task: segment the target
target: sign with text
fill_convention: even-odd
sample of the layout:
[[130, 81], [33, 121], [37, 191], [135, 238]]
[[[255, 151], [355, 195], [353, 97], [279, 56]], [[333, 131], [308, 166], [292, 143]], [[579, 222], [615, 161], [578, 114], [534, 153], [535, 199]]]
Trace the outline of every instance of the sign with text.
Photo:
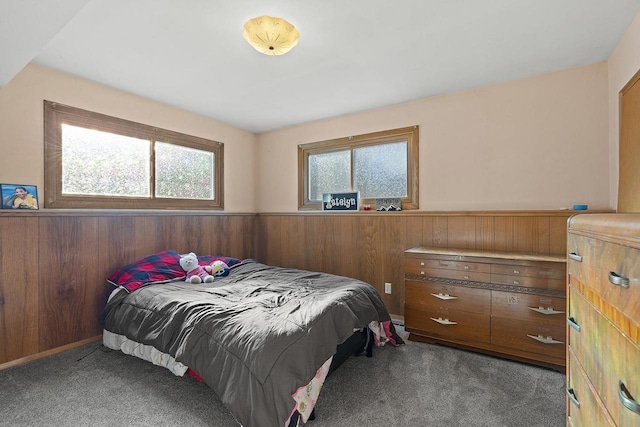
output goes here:
[[348, 192], [346, 193], [323, 193], [322, 210], [341, 211], [358, 211], [359, 192]]

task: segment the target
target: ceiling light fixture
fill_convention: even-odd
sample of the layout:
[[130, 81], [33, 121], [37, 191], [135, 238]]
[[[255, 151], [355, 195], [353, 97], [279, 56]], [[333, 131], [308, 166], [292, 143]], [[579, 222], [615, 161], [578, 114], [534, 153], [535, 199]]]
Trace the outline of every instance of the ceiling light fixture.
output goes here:
[[297, 45], [299, 34], [298, 30], [291, 24], [285, 20], [281, 18], [266, 15], [248, 20], [244, 25], [244, 31], [243, 36], [248, 43], [258, 51], [267, 55], [283, 55]]

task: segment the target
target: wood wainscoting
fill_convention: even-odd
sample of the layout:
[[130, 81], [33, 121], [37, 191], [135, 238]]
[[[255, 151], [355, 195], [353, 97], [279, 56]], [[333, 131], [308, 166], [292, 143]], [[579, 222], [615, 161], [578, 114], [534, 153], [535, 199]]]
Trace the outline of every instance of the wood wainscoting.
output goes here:
[[0, 369], [19, 359], [29, 360], [38, 354], [50, 354], [52, 349], [65, 348], [74, 343], [81, 343], [103, 333], [98, 317], [112, 288], [105, 280], [114, 270], [147, 255], [167, 249], [174, 249], [180, 253], [192, 251], [201, 254], [219, 254], [243, 259], [256, 257], [256, 214], [227, 214], [196, 211], [182, 212], [100, 211], [43, 210], [35, 212], [0, 212]]
[[[114, 270], [144, 256], [166, 249], [203, 254], [218, 254], [242, 258], [254, 258], [263, 263], [332, 273], [357, 278], [375, 286], [393, 317], [404, 317], [404, 250], [417, 246], [558, 254], [566, 253], [567, 220], [575, 211], [523, 211], [427, 212], [423, 211], [336, 213], [332, 212], [270, 213], [261, 214], [247, 213], [230, 214], [198, 211], [103, 211], [42, 210], [33, 212], [0, 211], [0, 369], [87, 342], [102, 333], [98, 317], [112, 288], [105, 279]], [[384, 294], [384, 283], [392, 283], [392, 294]]]
[[[492, 211], [470, 212], [434, 212], [418, 211], [386, 212], [262, 214], [258, 214], [258, 229], [259, 239], [258, 258], [268, 264], [326, 272], [357, 278], [373, 285], [381, 295], [391, 314], [400, 317], [404, 317], [404, 251], [415, 246], [427, 246], [445, 248], [475, 249], [565, 255], [566, 248], [567, 219], [577, 212], [569, 210], [551, 211]], [[384, 294], [385, 283], [391, 283], [392, 294]]]

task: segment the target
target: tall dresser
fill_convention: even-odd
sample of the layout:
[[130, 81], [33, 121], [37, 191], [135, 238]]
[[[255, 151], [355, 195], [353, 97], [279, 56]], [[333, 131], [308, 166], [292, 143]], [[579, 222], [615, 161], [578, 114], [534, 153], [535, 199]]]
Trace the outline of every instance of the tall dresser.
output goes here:
[[567, 308], [567, 425], [572, 426], [640, 426], [640, 214], [582, 214], [571, 217], [568, 222], [568, 259], [567, 263], [568, 281]]

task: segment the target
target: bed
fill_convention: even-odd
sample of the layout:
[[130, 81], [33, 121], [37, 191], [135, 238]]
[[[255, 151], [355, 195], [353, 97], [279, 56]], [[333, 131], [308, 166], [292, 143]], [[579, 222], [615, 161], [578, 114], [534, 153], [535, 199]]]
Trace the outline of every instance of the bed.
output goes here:
[[104, 327], [103, 341], [106, 346], [153, 362], [169, 369], [177, 375], [192, 374], [211, 386], [239, 423], [244, 427], [291, 426], [310, 418], [324, 379], [351, 354], [375, 344], [401, 344], [402, 340], [395, 332], [388, 312], [374, 287], [356, 279], [316, 272], [271, 266], [251, 260], [242, 261], [228, 257], [199, 257], [203, 264], [222, 258], [230, 266], [229, 275], [215, 278], [213, 283], [193, 284], [183, 281], [184, 271], [175, 266], [180, 257], [175, 251], [169, 250], [138, 261], [112, 274], [108, 280], [117, 287], [110, 297], [101, 317]]

